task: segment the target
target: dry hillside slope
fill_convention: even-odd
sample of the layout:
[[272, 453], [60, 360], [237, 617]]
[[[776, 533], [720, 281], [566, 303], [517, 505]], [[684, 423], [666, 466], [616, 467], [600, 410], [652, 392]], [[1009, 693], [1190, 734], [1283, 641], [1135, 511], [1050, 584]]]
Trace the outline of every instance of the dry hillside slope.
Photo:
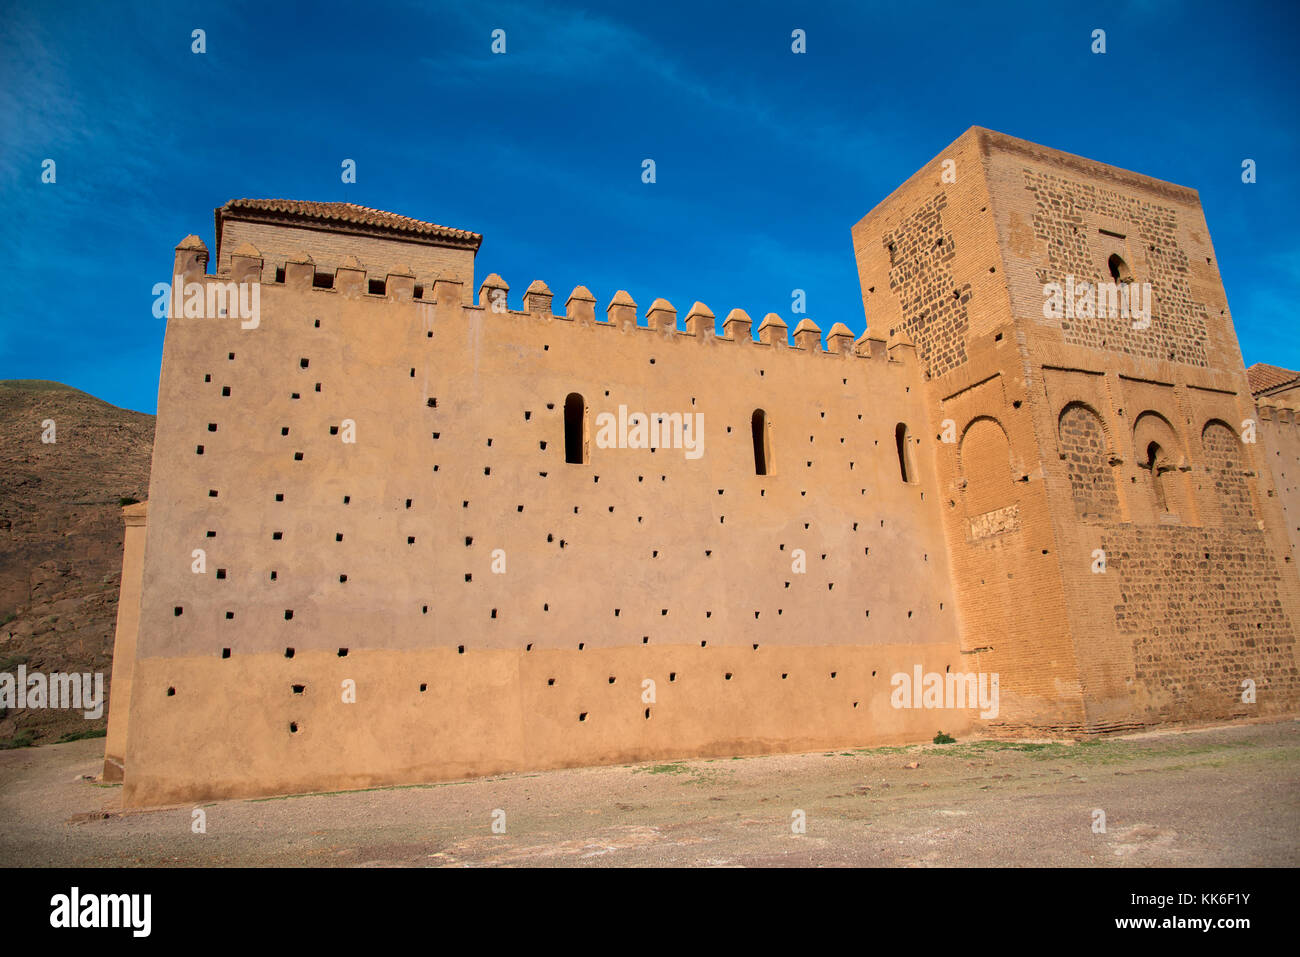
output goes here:
[[[20, 663], [30, 672], [103, 672], [106, 688], [109, 683], [123, 545], [122, 498], [143, 500], [147, 493], [154, 429], [154, 416], [118, 408], [71, 387], [38, 380], [0, 380], [0, 623], [0, 672], [15, 673]], [[0, 747], [29, 740], [38, 744], [107, 724], [105, 716], [89, 723], [79, 711], [43, 709], [0, 710]], [[42, 442], [46, 420], [54, 420], [54, 442]]]

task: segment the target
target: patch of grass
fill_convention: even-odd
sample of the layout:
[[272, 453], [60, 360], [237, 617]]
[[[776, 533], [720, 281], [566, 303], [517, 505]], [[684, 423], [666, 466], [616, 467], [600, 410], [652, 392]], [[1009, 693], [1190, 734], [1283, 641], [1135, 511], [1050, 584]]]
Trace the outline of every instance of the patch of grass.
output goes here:
[[24, 730], [19, 732], [10, 738], [4, 739], [0, 739], [0, 750], [9, 750], [34, 746], [34, 738], [31, 731]]
[[655, 765], [648, 767], [641, 767], [634, 769], [638, 772], [653, 774], [691, 774], [691, 769], [680, 763], [667, 764]]
[[78, 740], [106, 737], [107, 728], [92, 728], [79, 731], [64, 733], [55, 743], [66, 743]]
[[956, 739], [953, 737], [940, 730], [933, 739], [933, 744], [951, 744], [956, 743]]
[[11, 671], [21, 664], [26, 664], [29, 660], [28, 655], [19, 654], [0, 659], [0, 671]]

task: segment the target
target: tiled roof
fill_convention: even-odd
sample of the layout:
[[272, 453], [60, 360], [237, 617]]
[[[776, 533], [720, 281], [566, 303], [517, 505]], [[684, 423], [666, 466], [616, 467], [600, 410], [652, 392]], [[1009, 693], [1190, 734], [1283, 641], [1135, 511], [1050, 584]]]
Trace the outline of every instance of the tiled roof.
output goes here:
[[482, 235], [473, 232], [443, 226], [380, 210], [345, 202], [319, 202], [277, 199], [232, 199], [218, 210], [218, 217], [221, 213], [245, 211], [278, 214], [291, 219], [304, 219], [327, 223], [331, 222], [376, 228], [384, 231], [446, 239], [478, 247], [482, 240]]
[[1300, 378], [1300, 372], [1262, 363], [1258, 363], [1249, 367], [1246, 371], [1250, 388], [1253, 395], [1259, 395], [1263, 393], [1293, 382]]

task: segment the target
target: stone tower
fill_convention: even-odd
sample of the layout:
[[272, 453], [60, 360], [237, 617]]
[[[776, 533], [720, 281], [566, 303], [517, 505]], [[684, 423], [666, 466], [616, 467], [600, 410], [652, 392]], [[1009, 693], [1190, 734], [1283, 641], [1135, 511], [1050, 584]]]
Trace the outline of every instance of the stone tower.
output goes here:
[[1256, 440], [1256, 412], [1198, 195], [1191, 190], [979, 128], [971, 128], [856, 225], [853, 236], [869, 327], [879, 335], [910, 335], [926, 378], [931, 433], [937, 437], [940, 499], [961, 613], [963, 656], [1001, 675], [1002, 724], [1066, 731], [1118, 729], [1178, 718], [1231, 716], [1292, 709], [1296, 701], [1297, 574], [1273, 477]]

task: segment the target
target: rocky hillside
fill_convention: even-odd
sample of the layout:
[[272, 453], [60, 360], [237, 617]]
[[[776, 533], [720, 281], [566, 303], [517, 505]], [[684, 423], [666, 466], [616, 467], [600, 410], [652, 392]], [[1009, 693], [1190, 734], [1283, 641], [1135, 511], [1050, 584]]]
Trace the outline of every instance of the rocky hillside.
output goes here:
[[[0, 671], [14, 674], [21, 663], [31, 672], [102, 672], [109, 686], [123, 543], [122, 500], [146, 498], [154, 430], [154, 416], [117, 408], [71, 387], [39, 380], [0, 380]], [[0, 710], [0, 748], [28, 741], [39, 744], [106, 726], [106, 716], [88, 722], [79, 711], [47, 709]]]

